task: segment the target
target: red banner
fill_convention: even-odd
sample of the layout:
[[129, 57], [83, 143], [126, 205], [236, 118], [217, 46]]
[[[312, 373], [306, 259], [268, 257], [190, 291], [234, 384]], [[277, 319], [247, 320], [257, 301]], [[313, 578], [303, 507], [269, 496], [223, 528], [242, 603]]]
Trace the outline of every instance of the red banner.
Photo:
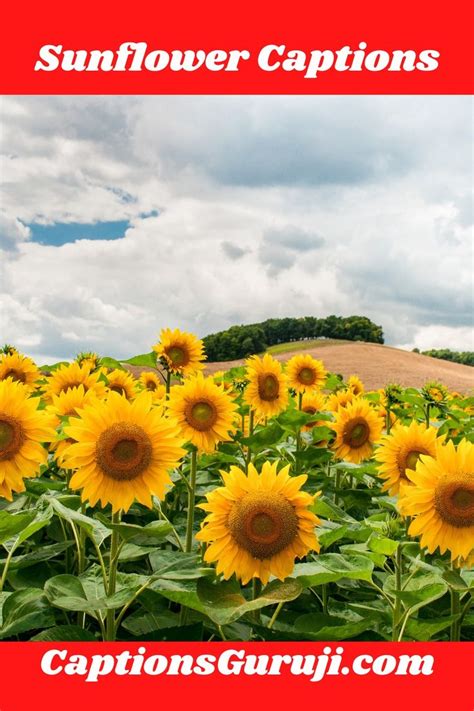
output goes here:
[[192, 703], [196, 709], [238, 711], [248, 702], [253, 708], [262, 699], [270, 707], [281, 709], [286, 704], [328, 704], [328, 708], [341, 709], [350, 706], [368, 711], [398, 711], [402, 708], [414, 708], [421, 704], [439, 708], [447, 689], [456, 688], [456, 707], [461, 711], [472, 709], [474, 698], [472, 683], [472, 654], [474, 643], [352, 643], [348, 642], [292, 643], [101, 643], [39, 643], [4, 643], [0, 645], [0, 663], [2, 671], [1, 710], [12, 711], [26, 707], [25, 691], [30, 688], [36, 711], [55, 711], [67, 707], [69, 711], [109, 708], [112, 702], [119, 702], [119, 708], [134, 708], [141, 699], [152, 705]]
[[465, 1], [440, 6], [426, 0], [415, 3], [405, 0], [389, 5], [372, 0], [361, 3], [292, 3], [241, 0], [231, 5], [218, 2], [194, 3], [102, 3], [86, 1], [75, 5], [54, 0], [47, 3], [8, 3], [2, 12], [2, 40], [0, 46], [1, 92], [8, 94], [425, 94], [464, 94], [472, 92], [471, 49], [472, 3]]

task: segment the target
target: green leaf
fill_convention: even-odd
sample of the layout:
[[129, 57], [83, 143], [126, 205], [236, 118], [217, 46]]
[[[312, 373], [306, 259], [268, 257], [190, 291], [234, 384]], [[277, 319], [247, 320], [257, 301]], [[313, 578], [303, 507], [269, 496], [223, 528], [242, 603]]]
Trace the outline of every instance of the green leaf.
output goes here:
[[118, 609], [127, 603], [141, 586], [146, 579], [142, 576], [121, 573], [117, 575], [117, 592], [110, 597], [106, 595], [98, 567], [94, 567], [79, 577], [66, 574], [54, 576], [47, 581], [44, 589], [49, 601], [55, 606], [66, 610], [86, 612], [95, 617], [97, 612], [112, 609]]
[[16, 635], [35, 629], [49, 627], [55, 624], [54, 614], [45, 597], [42, 590], [31, 588], [15, 592], [10, 595], [4, 600], [2, 610], [3, 624], [0, 630], [0, 639], [4, 639]]
[[347, 524], [340, 525], [332, 524], [328, 520], [323, 528], [318, 528], [318, 538], [320, 543], [323, 548], [327, 548], [337, 541], [345, 537], [348, 532], [349, 528]]
[[243, 445], [251, 447], [253, 449], [261, 449], [275, 444], [280, 441], [284, 432], [283, 428], [275, 421], [265, 427], [257, 429], [251, 436], [243, 438], [240, 441]]
[[448, 588], [447, 583], [438, 575], [431, 573], [425, 573], [424, 572], [409, 579], [407, 575], [402, 576], [402, 592], [396, 592], [396, 581], [394, 575], [387, 576], [383, 587], [386, 592], [393, 596], [400, 598], [406, 608], [410, 608], [412, 613], [417, 610], [442, 597], [446, 592]]
[[372, 551], [382, 554], [386, 556], [393, 556], [397, 550], [400, 542], [387, 538], [381, 537], [375, 533], [371, 535], [371, 536], [367, 542], [368, 548]]
[[303, 587], [312, 587], [330, 582], [336, 582], [344, 578], [359, 580], [371, 581], [374, 564], [370, 558], [362, 554], [344, 554], [329, 553], [319, 555], [316, 561], [307, 563], [297, 564], [294, 569], [292, 577], [299, 581]]
[[138, 355], [126, 360], [122, 360], [121, 362], [131, 365], [148, 367], [156, 369], [157, 363], [157, 355], [153, 350], [152, 352], [145, 354]]
[[114, 369], [125, 370], [122, 365], [119, 361], [111, 357], [107, 356], [101, 358], [100, 362], [101, 366], [104, 366], [108, 368]]
[[361, 553], [365, 555], [372, 560], [377, 567], [383, 568], [386, 561], [386, 555], [367, 550], [367, 543], [356, 543], [354, 544], [347, 544], [340, 546], [340, 552], [344, 554], [347, 553]]
[[317, 415], [313, 414], [309, 414], [296, 409], [288, 409], [276, 418], [276, 420], [284, 429], [293, 433], [297, 432], [301, 427], [315, 420]]
[[15, 548], [44, 527], [50, 522], [53, 516], [52, 508], [48, 505], [44, 505], [42, 501], [43, 507], [35, 509], [36, 513], [35, 517], [32, 522], [27, 525], [19, 534], [15, 542]]
[[149, 554], [150, 563], [154, 572], [154, 577], [170, 580], [190, 580], [213, 574], [214, 570], [203, 565], [199, 556], [193, 553], [183, 553], [179, 551], [157, 550]]
[[39, 497], [52, 491], [62, 491], [66, 489], [66, 485], [64, 481], [60, 481], [48, 479], [41, 477], [38, 478], [25, 480], [25, 487], [28, 494], [32, 494]]
[[237, 583], [233, 581], [213, 582], [206, 578], [202, 578], [197, 581], [170, 581], [158, 580], [152, 588], [168, 599], [205, 614], [217, 625], [227, 625], [237, 620], [245, 614], [252, 611], [260, 609], [266, 606], [296, 599], [302, 593], [302, 588], [298, 581], [288, 579], [284, 582], [272, 581], [257, 599], [248, 601], [243, 595]]
[[35, 510], [16, 513], [10, 513], [0, 509], [0, 544], [10, 540], [23, 530], [34, 520], [36, 514]]
[[55, 626], [43, 631], [32, 637], [30, 641], [54, 642], [61, 641], [97, 641], [96, 636], [91, 632], [76, 625], [62, 625], [60, 626]]
[[[9, 571], [27, 568], [55, 557], [61, 554], [69, 547], [73, 545], [72, 540], [39, 547], [25, 554], [12, 557], [9, 567]], [[0, 560], [0, 569], [5, 562], [5, 559]]]
[[325, 497], [318, 497], [310, 509], [317, 515], [332, 521], [355, 522], [357, 520], [353, 518], [342, 509]]
[[295, 459], [303, 464], [309, 465], [322, 464], [331, 461], [333, 457], [333, 453], [329, 449], [322, 447], [310, 446], [308, 448], [295, 452]]
[[423, 620], [419, 620], [409, 619], [405, 628], [404, 637], [409, 637], [418, 641], [428, 641], [439, 632], [451, 626], [452, 622], [456, 620], [460, 615], [453, 615], [455, 616], [444, 617], [439, 619]]
[[448, 570], [442, 573], [442, 577], [447, 583], [450, 588], [456, 591], [460, 592], [464, 592], [468, 589], [468, 585], [461, 575], [458, 570]]
[[145, 526], [141, 526], [136, 524], [121, 523], [115, 524], [110, 522], [105, 516], [99, 515], [101, 521], [107, 528], [118, 531], [121, 538], [125, 541], [139, 546], [154, 545], [165, 540], [168, 535], [172, 530], [171, 524], [166, 521], [159, 520], [151, 522]]
[[149, 555], [150, 548], [146, 546], [138, 546], [132, 543], [125, 543], [120, 551], [119, 558], [119, 562], [137, 561]]
[[379, 616], [376, 614], [367, 614], [355, 621], [346, 621], [345, 619], [318, 613], [309, 613], [297, 618], [294, 624], [294, 630], [299, 639], [316, 640], [341, 640], [355, 637], [367, 630], [371, 628], [371, 623], [377, 621]]
[[63, 496], [65, 497], [48, 497], [51, 506], [58, 516], [69, 523], [73, 523], [86, 531], [94, 540], [99, 547], [111, 534], [110, 530], [98, 520], [79, 512], [75, 507], [80, 507], [80, 497]]
[[123, 627], [128, 631], [135, 636], [151, 635], [156, 631], [164, 628], [168, 628], [179, 625], [180, 620], [179, 615], [166, 609], [161, 609], [157, 611], [149, 611], [140, 609], [128, 616], [123, 623]]
[[[334, 435], [334, 430], [327, 426], [318, 425], [311, 429], [311, 434], [313, 442], [315, 442], [331, 440]], [[319, 420], [319, 414], [318, 417]]]

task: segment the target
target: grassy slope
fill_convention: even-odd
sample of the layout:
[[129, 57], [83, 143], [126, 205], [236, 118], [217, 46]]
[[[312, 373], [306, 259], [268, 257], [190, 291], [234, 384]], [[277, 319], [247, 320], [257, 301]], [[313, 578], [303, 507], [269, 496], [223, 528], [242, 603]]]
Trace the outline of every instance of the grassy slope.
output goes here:
[[306, 340], [287, 342], [268, 347], [267, 352], [273, 355], [287, 353], [304, 351], [309, 349], [318, 347], [318, 348], [336, 345], [351, 343], [351, 341], [340, 339], [315, 339], [311, 340]]

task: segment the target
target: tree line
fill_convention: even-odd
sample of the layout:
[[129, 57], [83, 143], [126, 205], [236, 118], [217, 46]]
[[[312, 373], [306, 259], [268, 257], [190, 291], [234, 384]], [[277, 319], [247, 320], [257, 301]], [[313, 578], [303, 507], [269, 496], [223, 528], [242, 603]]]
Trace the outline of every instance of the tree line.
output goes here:
[[383, 344], [384, 340], [382, 327], [375, 324], [368, 318], [364, 316], [355, 316], [343, 317], [332, 315], [325, 318], [308, 317], [294, 318], [269, 319], [260, 323], [245, 325], [237, 325], [223, 331], [208, 335], [203, 339], [207, 355], [209, 361], [217, 361], [230, 360], [247, 357], [253, 354], [263, 352], [269, 347], [280, 343], [321, 338], [328, 338], [370, 342]]
[[[453, 351], [449, 349], [433, 349], [431, 350], [421, 351], [421, 354], [432, 357], [462, 364], [470, 366], [474, 366], [474, 352], [465, 351], [461, 352]], [[415, 348], [414, 352], [420, 353], [419, 349]]]

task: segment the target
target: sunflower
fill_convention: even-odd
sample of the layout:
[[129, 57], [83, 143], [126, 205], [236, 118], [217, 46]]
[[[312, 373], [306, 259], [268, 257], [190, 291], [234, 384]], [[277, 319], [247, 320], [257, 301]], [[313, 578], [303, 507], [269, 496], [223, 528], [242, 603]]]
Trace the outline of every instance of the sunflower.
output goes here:
[[37, 476], [41, 465], [47, 461], [47, 450], [40, 444], [52, 441], [55, 435], [51, 416], [43, 410], [37, 410], [40, 403], [39, 398], [28, 398], [28, 388], [21, 383], [7, 379], [0, 382], [0, 496], [12, 500], [12, 491], [24, 491], [24, 478]]
[[170, 398], [167, 404], [169, 413], [177, 422], [185, 439], [193, 444], [201, 451], [212, 452], [220, 441], [228, 439], [230, 434], [236, 430], [235, 421], [237, 406], [232, 399], [223, 389], [214, 382], [212, 377], [204, 378], [201, 372], [184, 382], [184, 384], [175, 386], [171, 389]]
[[457, 568], [462, 568], [469, 569], [474, 567], [474, 548], [467, 557], [458, 557], [454, 562], [454, 566]]
[[333, 412], [337, 412], [340, 407], [345, 407], [356, 399], [356, 395], [354, 393], [351, 389], [347, 388], [348, 389], [341, 389], [329, 396], [327, 400], [327, 409]]
[[[47, 410], [52, 416], [56, 427], [60, 425], [63, 419], [78, 415], [80, 410], [88, 404], [92, 404], [98, 400], [94, 390], [85, 391], [84, 386], [80, 384], [78, 387], [70, 388], [66, 391], [52, 397], [53, 404], [48, 406]], [[75, 441], [71, 439], [57, 439], [50, 444], [50, 450], [54, 458], [62, 468], [64, 464], [64, 459], [63, 457], [65, 450]]]
[[232, 390], [233, 385], [231, 381], [226, 380], [226, 375], [225, 371], [217, 371], [212, 374], [212, 377], [215, 383], [223, 387], [225, 391]]
[[114, 369], [106, 374], [107, 384], [107, 389], [120, 395], [122, 395], [129, 400], [132, 400], [136, 395], [138, 391], [137, 385], [138, 385], [137, 381], [130, 372], [120, 369]]
[[444, 446], [437, 446], [436, 457], [422, 455], [416, 465], [416, 471], [407, 470], [407, 476], [415, 486], [404, 486], [400, 492], [399, 507], [402, 514], [413, 518], [408, 530], [410, 536], [420, 536], [420, 545], [432, 554], [438, 547], [442, 555], [448, 549], [453, 561], [459, 558], [468, 560], [474, 547], [474, 445], [463, 438], [456, 448], [451, 440]]
[[437, 438], [437, 430], [433, 427], [428, 427], [423, 423], [412, 421], [409, 426], [397, 425], [389, 434], [382, 437], [381, 446], [376, 450], [375, 458], [379, 465], [378, 471], [381, 478], [386, 480], [381, 491], [388, 490], [391, 497], [399, 493], [401, 481], [408, 482], [406, 469], [415, 470], [417, 462], [421, 455], [435, 456], [437, 443], [445, 438]]
[[357, 375], [351, 375], [348, 379], [347, 383], [348, 387], [356, 396], [364, 393], [365, 389], [363, 383]]
[[93, 390], [98, 397], [105, 395], [105, 385], [99, 378], [100, 373], [91, 373], [88, 365], [81, 366], [76, 362], [69, 364], [63, 365], [54, 370], [47, 380], [45, 392], [45, 398], [51, 403], [53, 396], [82, 385], [85, 391]]
[[[304, 413], [313, 415], [325, 409], [326, 405], [326, 399], [322, 393], [318, 392], [314, 392], [312, 393], [305, 393], [302, 398], [301, 409]], [[315, 418], [302, 427], [303, 432], [312, 430], [315, 426], [328, 424], [324, 421], [319, 421]]]
[[183, 375], [193, 374], [197, 371], [204, 369], [202, 361], [206, 359], [204, 352], [203, 342], [197, 338], [194, 334], [183, 332], [178, 329], [173, 330], [169, 329], [163, 329], [160, 334], [160, 342], [153, 347], [153, 349], [171, 372]]
[[52, 395], [52, 404], [47, 407], [48, 412], [53, 415], [57, 426], [63, 417], [70, 417], [78, 414], [78, 410], [89, 404], [91, 404], [97, 400], [97, 396], [94, 390], [86, 390], [82, 384], [66, 390], [57, 395]]
[[426, 400], [434, 404], [440, 403], [444, 403], [448, 398], [448, 391], [443, 384], [437, 381], [430, 381], [425, 384], [422, 389], [422, 393]]
[[249, 358], [246, 363], [247, 367], [247, 377], [249, 381], [245, 391], [244, 401], [256, 412], [257, 416], [270, 417], [278, 414], [287, 408], [288, 401], [287, 378], [284, 374], [281, 364], [266, 353], [262, 358], [255, 355]]
[[140, 374], [139, 382], [143, 389], [147, 390], [152, 393], [154, 400], [159, 400], [166, 396], [166, 387], [160, 379], [157, 372], [149, 371], [145, 371]]
[[336, 433], [336, 439], [333, 445], [337, 458], [357, 464], [371, 456], [374, 443], [379, 440], [383, 426], [383, 422], [377, 413], [369, 406], [368, 402], [360, 398], [356, 398], [353, 402], [349, 402], [346, 407], [340, 407], [336, 414], [336, 419], [332, 426]]
[[30, 390], [32, 390], [36, 381], [41, 377], [41, 373], [33, 361], [29, 358], [14, 351], [13, 353], [0, 355], [0, 381], [5, 380], [8, 378], [14, 381], [22, 383]]
[[305, 475], [289, 477], [289, 465], [277, 472], [277, 463], [265, 462], [259, 474], [251, 463], [247, 474], [233, 465], [229, 472], [221, 471], [225, 485], [207, 494], [207, 502], [199, 506], [208, 513], [196, 538], [208, 544], [204, 558], [207, 563], [217, 562], [216, 572], [228, 579], [235, 573], [244, 585], [254, 578], [258, 578], [266, 585], [271, 574], [283, 581], [292, 573], [295, 559], [304, 557], [311, 550], [320, 551], [315, 529], [320, 520], [308, 509], [316, 497], [300, 490], [307, 479]]
[[106, 401], [86, 406], [81, 412], [79, 418], [71, 418], [69, 425], [64, 428], [67, 436], [74, 440], [64, 453], [64, 464], [66, 468], [76, 470], [70, 481], [71, 489], [82, 489], [82, 501], [89, 501], [93, 507], [100, 500], [102, 506], [110, 503], [114, 512], [121, 509], [126, 512], [135, 499], [143, 505], [152, 507], [151, 495], [164, 499], [166, 486], [172, 482], [168, 471], [176, 467], [184, 453], [182, 440], [176, 434], [176, 423], [163, 415], [161, 408], [153, 408], [152, 393], [142, 392], [131, 402], [115, 392], [111, 392]]
[[92, 352], [81, 352], [76, 356], [76, 360], [80, 366], [89, 366], [91, 371], [97, 370], [101, 364], [101, 360], [100, 356], [96, 353]]
[[288, 385], [298, 393], [304, 393], [312, 390], [321, 388], [324, 384], [327, 376], [327, 372], [322, 362], [313, 358], [307, 354], [302, 355], [297, 355], [293, 357], [287, 362], [286, 371], [288, 378]]

